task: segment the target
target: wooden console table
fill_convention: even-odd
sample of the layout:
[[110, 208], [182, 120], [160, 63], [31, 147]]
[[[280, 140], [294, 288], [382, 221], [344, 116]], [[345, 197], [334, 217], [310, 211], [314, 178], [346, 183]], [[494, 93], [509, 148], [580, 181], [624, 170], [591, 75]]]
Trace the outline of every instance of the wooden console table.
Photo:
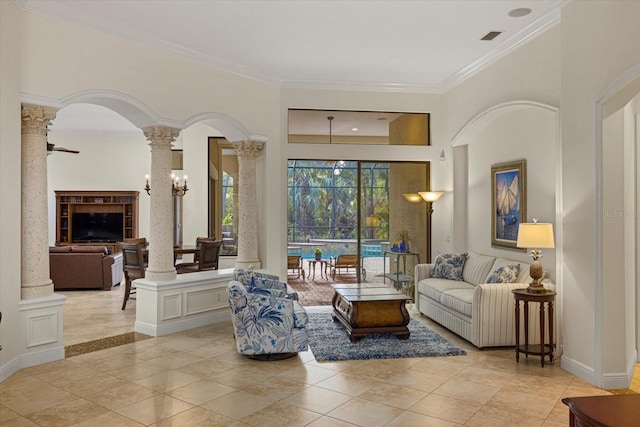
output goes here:
[[622, 395], [615, 395], [565, 398], [561, 401], [568, 406], [570, 411], [569, 427], [602, 427], [606, 426], [615, 427], [635, 427], [640, 425], [640, 395], [634, 394], [624, 394]]
[[[519, 354], [522, 353], [528, 358], [529, 354], [541, 356], [541, 366], [544, 367], [545, 361], [545, 356], [549, 356], [549, 363], [553, 364], [554, 339], [553, 304], [556, 296], [556, 292], [550, 291], [543, 293], [532, 293], [527, 291], [527, 289], [514, 289], [512, 292], [515, 298], [515, 307], [516, 361], [519, 362]], [[540, 344], [529, 344], [529, 302], [536, 302], [540, 304]], [[524, 344], [520, 345], [520, 302], [524, 301]], [[549, 343], [545, 345], [545, 303], [548, 303], [548, 319]]]

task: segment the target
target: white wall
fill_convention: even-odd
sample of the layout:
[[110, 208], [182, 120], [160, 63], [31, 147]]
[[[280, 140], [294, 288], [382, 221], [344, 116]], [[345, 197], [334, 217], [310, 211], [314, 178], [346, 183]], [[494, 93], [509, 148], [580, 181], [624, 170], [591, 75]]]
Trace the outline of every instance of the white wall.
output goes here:
[[[149, 173], [151, 157], [148, 143], [141, 131], [137, 133], [117, 134], [97, 133], [93, 131], [78, 133], [59, 133], [52, 131], [49, 135], [49, 141], [60, 147], [80, 150], [79, 154], [56, 152], [49, 155], [47, 159], [48, 173], [49, 245], [54, 245], [56, 236], [56, 207], [55, 190], [84, 190], [111, 191], [116, 190], [139, 191], [139, 236], [149, 236], [149, 197], [143, 189], [145, 176]], [[55, 129], [55, 120], [51, 129]]]
[[[621, 363], [617, 355], [625, 351], [626, 345], [623, 337], [608, 338], [605, 345], [605, 330], [625, 329], [625, 323], [611, 311], [614, 307], [605, 305], [604, 294], [624, 283], [603, 283], [603, 264], [604, 254], [601, 180], [602, 174], [602, 151], [600, 138], [601, 120], [597, 113], [597, 106], [612, 94], [609, 88], [615, 83], [623, 83], [640, 73], [624, 74], [640, 63], [640, 52], [637, 48], [640, 32], [637, 19], [640, 14], [640, 3], [629, 1], [611, 2], [571, 2], [562, 9], [562, 73], [563, 209], [564, 254], [562, 272], [565, 297], [563, 310], [568, 314], [564, 320], [564, 351], [562, 366], [600, 386], [604, 386], [609, 377], [624, 375], [628, 368]], [[623, 244], [617, 249], [606, 248], [615, 252], [607, 255], [623, 261]], [[614, 186], [622, 191], [623, 183]]]
[[19, 69], [11, 64], [17, 64], [19, 60], [19, 47], [14, 43], [18, 29], [18, 23], [20, 19], [19, 10], [12, 2], [0, 1], [0, 87], [0, 193], [2, 197], [0, 204], [0, 308], [3, 318], [0, 328], [0, 344], [4, 348], [0, 352], [0, 375], [2, 372], [2, 368], [18, 358], [26, 342], [26, 338], [18, 326], [18, 320], [20, 316], [18, 303], [21, 296], [20, 264], [21, 256], [21, 195], [20, 186], [21, 168], [20, 164], [21, 158], [20, 145], [21, 135], [20, 126]]
[[[504, 113], [483, 124], [481, 130], [468, 139], [468, 158], [472, 160], [468, 163], [467, 214], [462, 226], [466, 226], [467, 250], [477, 252], [516, 259], [523, 262], [531, 262], [526, 251], [491, 247], [491, 164], [515, 161], [522, 159], [526, 160], [525, 184], [526, 188], [526, 221], [530, 223], [535, 216], [541, 222], [555, 223], [555, 193], [556, 177], [553, 171], [549, 172], [549, 163], [553, 163], [557, 136], [556, 119], [554, 112], [532, 107], [519, 107]], [[556, 250], [551, 249], [542, 250], [543, 257], [541, 261], [547, 272], [547, 277], [555, 281]]]

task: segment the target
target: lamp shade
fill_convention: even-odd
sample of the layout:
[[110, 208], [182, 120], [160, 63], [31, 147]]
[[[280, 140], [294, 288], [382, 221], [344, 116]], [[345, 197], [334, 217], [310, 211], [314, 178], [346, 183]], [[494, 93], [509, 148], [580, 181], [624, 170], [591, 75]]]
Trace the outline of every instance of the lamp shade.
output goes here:
[[520, 248], [554, 248], [554, 240], [553, 227], [551, 223], [522, 223], [519, 225], [516, 246]]
[[419, 192], [418, 194], [427, 202], [434, 202], [438, 200], [444, 193], [445, 192], [433, 192], [429, 191], [431, 192]]
[[417, 203], [422, 201], [422, 197], [417, 193], [409, 193], [407, 194], [403, 194], [403, 195], [407, 200], [408, 201], [413, 203]]

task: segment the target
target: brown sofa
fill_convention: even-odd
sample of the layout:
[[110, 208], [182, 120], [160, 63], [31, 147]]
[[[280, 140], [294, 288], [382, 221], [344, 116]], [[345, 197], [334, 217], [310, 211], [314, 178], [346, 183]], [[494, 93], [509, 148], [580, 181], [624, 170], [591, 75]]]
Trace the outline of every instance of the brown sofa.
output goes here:
[[50, 264], [50, 276], [53, 281], [55, 290], [97, 289], [105, 290], [111, 290], [113, 286], [118, 285], [123, 279], [123, 261], [121, 253], [109, 254], [106, 246], [58, 246], [49, 248]]

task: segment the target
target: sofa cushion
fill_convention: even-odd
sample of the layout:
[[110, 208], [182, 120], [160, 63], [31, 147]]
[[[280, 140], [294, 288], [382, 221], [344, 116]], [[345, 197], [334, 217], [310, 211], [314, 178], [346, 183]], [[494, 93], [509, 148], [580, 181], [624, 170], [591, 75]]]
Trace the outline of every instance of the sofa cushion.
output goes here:
[[418, 284], [418, 293], [426, 295], [437, 302], [441, 302], [443, 294], [453, 290], [462, 289], [467, 290], [469, 289], [473, 291], [475, 286], [463, 281], [456, 281], [447, 279], [430, 278], [421, 280]]
[[108, 251], [107, 247], [103, 246], [73, 246], [72, 244], [71, 248], [71, 252], [78, 253], [103, 253], [104, 255], [108, 255]]
[[472, 315], [472, 305], [474, 292], [473, 288], [464, 289], [460, 288], [458, 289], [452, 289], [442, 293], [440, 302], [443, 306], [469, 317]]
[[529, 275], [529, 263], [518, 262], [511, 259], [497, 257], [493, 266], [491, 271], [493, 271], [501, 267], [516, 264], [516, 263], [520, 265], [520, 269], [518, 277], [514, 283], [528, 283], [532, 281]]
[[520, 266], [519, 264], [513, 264], [511, 265], [503, 266], [499, 267], [490, 273], [487, 277], [485, 283], [515, 283], [518, 278], [519, 274]]
[[463, 271], [463, 277], [464, 281], [474, 285], [477, 285], [484, 282], [488, 275], [495, 260], [495, 257], [491, 256], [483, 255], [476, 253], [470, 252], [464, 264]]
[[431, 275], [431, 277], [436, 278], [447, 279], [459, 281], [463, 281], [463, 267], [468, 254], [466, 253], [459, 254], [449, 253], [440, 253], [436, 257]]
[[52, 253], [67, 253], [71, 251], [71, 246], [67, 246], [69, 245], [65, 246], [57, 246], [49, 247], [49, 252]]

